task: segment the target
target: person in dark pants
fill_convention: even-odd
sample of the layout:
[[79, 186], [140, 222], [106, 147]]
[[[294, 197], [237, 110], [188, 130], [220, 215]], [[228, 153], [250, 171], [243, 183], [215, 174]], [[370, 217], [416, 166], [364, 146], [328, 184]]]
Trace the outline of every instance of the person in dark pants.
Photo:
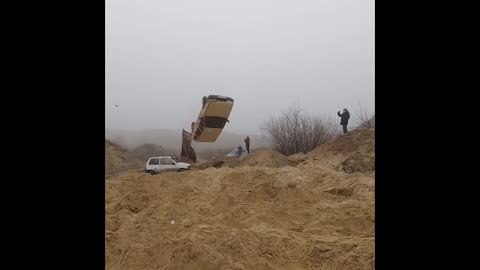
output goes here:
[[247, 153], [250, 153], [249, 149], [250, 147], [250, 139], [248, 135], [244, 141], [245, 141], [245, 142]]
[[341, 116], [341, 123], [340, 123], [343, 127], [343, 131], [345, 134], [348, 133], [347, 127], [349, 118], [350, 118], [350, 114], [346, 108], [344, 110], [343, 108], [343, 113], [341, 115], [339, 110], [337, 113], [340, 118]]

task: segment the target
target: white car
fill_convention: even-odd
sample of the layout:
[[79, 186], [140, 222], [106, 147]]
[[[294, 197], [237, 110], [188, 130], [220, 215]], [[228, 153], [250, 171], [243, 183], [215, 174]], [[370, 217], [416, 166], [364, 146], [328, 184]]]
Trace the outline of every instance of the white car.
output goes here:
[[190, 170], [191, 166], [190, 164], [181, 162], [177, 162], [174, 158], [168, 156], [165, 156], [161, 157], [153, 157], [149, 158], [147, 162], [145, 167], [145, 171], [146, 173], [155, 174], [162, 172], [171, 171], [175, 171], [179, 172], [187, 170]]

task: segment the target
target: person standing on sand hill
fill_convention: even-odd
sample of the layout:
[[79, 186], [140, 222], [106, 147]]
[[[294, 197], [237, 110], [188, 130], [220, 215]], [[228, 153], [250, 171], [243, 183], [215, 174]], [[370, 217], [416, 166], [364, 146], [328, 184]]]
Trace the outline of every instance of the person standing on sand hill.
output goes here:
[[248, 154], [251, 152], [249, 151], [250, 145], [250, 139], [248, 135], [245, 140], [243, 141], [245, 141], [246, 149]]
[[341, 123], [339, 123], [343, 126], [343, 130], [344, 134], [348, 133], [347, 127], [349, 118], [350, 118], [350, 114], [346, 108], [344, 108], [342, 113], [341, 115], [339, 110], [337, 113], [337, 114], [340, 118], [341, 116]]
[[242, 147], [240, 144], [238, 147], [238, 156], [240, 157], [242, 153], [243, 148]]

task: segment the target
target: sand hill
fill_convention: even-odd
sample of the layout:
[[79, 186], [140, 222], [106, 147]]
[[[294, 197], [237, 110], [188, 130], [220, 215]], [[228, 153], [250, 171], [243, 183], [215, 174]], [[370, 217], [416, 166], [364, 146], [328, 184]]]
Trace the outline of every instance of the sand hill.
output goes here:
[[174, 270], [186, 269], [247, 270], [374, 269], [374, 226], [375, 222], [374, 203], [374, 130], [359, 130], [340, 137], [335, 142], [320, 147], [295, 161], [269, 149], [260, 149], [245, 157], [236, 160], [234, 165], [178, 173], [172, 172], [152, 176], [144, 173], [134, 172], [106, 178], [106, 269], [151, 269]]
[[133, 156], [125, 149], [118, 145], [113, 143], [109, 140], [105, 140], [105, 175], [113, 174], [134, 169], [143, 168], [144, 164], [141, 160], [137, 159]]
[[351, 173], [359, 172], [364, 173], [372, 173], [375, 169], [375, 129], [357, 129], [350, 133], [351, 134], [341, 136], [332, 143], [323, 145], [307, 154], [307, 158], [302, 164], [305, 169], [318, 167], [323, 165], [338, 171], [342, 171], [350, 174]]

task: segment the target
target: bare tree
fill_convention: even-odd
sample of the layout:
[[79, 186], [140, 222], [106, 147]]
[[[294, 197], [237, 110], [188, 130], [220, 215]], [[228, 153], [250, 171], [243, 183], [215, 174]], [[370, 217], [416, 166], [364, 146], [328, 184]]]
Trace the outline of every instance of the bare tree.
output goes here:
[[262, 128], [265, 136], [271, 145], [273, 149], [285, 155], [289, 155], [301, 152], [306, 153], [325, 143], [329, 142], [335, 137], [336, 131], [336, 126], [331, 118], [307, 115], [298, 105], [292, 105], [287, 110], [282, 112], [280, 116], [271, 118], [265, 122]]
[[356, 128], [375, 128], [375, 113], [369, 113], [367, 109], [365, 108], [359, 103], [359, 107], [355, 113], [354, 114], [353, 121]]

